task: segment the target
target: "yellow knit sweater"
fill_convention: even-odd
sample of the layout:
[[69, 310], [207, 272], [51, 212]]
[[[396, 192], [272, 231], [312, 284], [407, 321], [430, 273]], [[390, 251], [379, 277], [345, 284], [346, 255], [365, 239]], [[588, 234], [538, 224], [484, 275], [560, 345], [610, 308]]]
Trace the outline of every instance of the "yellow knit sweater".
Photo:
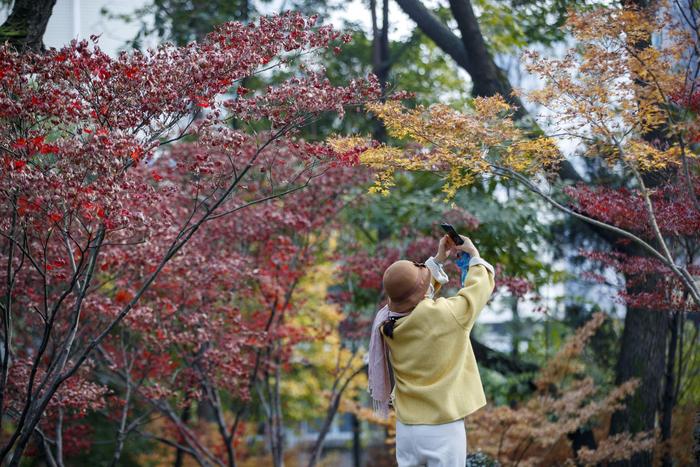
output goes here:
[[454, 297], [422, 300], [409, 315], [398, 320], [394, 326], [393, 338], [384, 337], [389, 349], [389, 356], [395, 375], [394, 404], [398, 420], [405, 424], [443, 424], [460, 419], [484, 406], [486, 401], [478, 369], [469, 337], [470, 332], [476, 319], [488, 300], [494, 288], [494, 277], [484, 266], [476, 264], [470, 267], [463, 287]]

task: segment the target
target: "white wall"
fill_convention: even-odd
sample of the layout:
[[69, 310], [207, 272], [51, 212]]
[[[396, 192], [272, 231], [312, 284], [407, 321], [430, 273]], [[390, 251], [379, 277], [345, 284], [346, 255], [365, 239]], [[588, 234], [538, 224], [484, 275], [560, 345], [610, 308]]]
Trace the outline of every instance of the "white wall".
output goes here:
[[[124, 46], [127, 40], [132, 39], [138, 30], [138, 23], [126, 23], [120, 20], [110, 20], [101, 14], [101, 10], [106, 7], [113, 13], [129, 13], [146, 3], [146, 0], [57, 0], [44, 37], [44, 42], [47, 48], [53, 47], [60, 48], [74, 38], [88, 38], [93, 34], [100, 35], [99, 46], [108, 54], [113, 55]], [[0, 16], [0, 22], [4, 21], [10, 11], [1, 11]]]

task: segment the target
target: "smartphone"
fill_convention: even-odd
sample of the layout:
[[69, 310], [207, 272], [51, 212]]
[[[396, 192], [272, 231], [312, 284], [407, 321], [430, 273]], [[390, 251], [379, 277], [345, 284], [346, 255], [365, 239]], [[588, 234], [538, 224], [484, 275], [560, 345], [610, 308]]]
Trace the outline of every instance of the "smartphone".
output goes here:
[[440, 224], [440, 225], [445, 232], [449, 235], [453, 242], [457, 245], [461, 245], [465, 242], [464, 241], [456, 231], [452, 225], [445, 223]]

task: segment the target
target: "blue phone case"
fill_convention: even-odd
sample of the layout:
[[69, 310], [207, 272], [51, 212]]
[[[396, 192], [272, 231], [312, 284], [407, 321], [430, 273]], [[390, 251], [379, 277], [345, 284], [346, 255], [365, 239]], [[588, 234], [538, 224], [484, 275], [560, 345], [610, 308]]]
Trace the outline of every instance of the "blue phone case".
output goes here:
[[460, 283], [460, 287], [463, 287], [469, 268], [469, 264], [471, 257], [469, 254], [462, 252], [460, 256], [456, 259], [455, 263], [461, 271]]

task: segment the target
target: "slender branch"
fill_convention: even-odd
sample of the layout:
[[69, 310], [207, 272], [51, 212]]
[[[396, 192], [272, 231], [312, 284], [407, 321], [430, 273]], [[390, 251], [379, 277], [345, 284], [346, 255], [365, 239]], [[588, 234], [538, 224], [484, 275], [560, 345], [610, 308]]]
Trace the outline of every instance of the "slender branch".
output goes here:
[[206, 221], [211, 221], [231, 214], [251, 206], [284, 196], [289, 194], [300, 190], [308, 186], [310, 181], [314, 177], [310, 177], [304, 184], [288, 189], [282, 192], [280, 192], [261, 198], [255, 200], [241, 205], [227, 211], [209, 217]]
[[225, 420], [220, 397], [218, 389], [214, 388], [210, 381], [208, 376], [201, 366], [199, 362], [206, 349], [203, 345], [193, 361], [193, 366], [203, 381], [203, 386], [205, 390], [205, 394], [215, 411], [216, 421], [220, 436], [225, 445], [227, 454], [227, 462], [229, 467], [235, 466], [235, 454], [233, 446], [233, 435], [227, 431], [227, 424]]
[[52, 442], [46, 435], [39, 427], [35, 428], [35, 432], [41, 441], [41, 445], [47, 462], [50, 467], [58, 467], [58, 466], [50, 446]]
[[[248, 387], [249, 391], [257, 386], [257, 376], [261, 363], [263, 350], [267, 350], [267, 348], [263, 349], [261, 348], [256, 351], [256, 356], [254, 366], [249, 378]], [[247, 406], [243, 406], [237, 410], [230, 432], [234, 436]], [[270, 314], [266, 323], [265, 332], [268, 332], [272, 325], [276, 316], [278, 301], [276, 297], [272, 304]], [[286, 308], [298, 283], [299, 279], [297, 277], [292, 284], [286, 294], [282, 308]], [[300, 252], [297, 252], [294, 261], [299, 256]]]
[[[331, 399], [326, 413], [326, 417], [315, 442], [309, 461], [308, 467], [315, 467], [320, 457], [324, 442], [341, 402], [342, 395], [354, 378], [365, 371], [367, 366], [363, 365], [348, 376], [338, 391], [331, 395]], [[350, 360], [351, 362], [354, 358], [354, 354]]]
[[546, 201], [557, 209], [576, 218], [596, 226], [616, 233], [635, 242], [670, 269], [680, 278], [691, 294], [696, 303], [700, 303], [700, 293], [695, 282], [685, 268], [678, 267], [670, 256], [670, 253], [666, 254], [668, 250], [664, 242], [663, 245], [666, 251], [662, 253], [641, 238], [628, 231], [600, 221], [582, 214], [564, 206], [542, 191], [527, 178], [511, 169], [492, 164], [492, 166], [497, 174], [512, 178], [524, 185], [532, 192]]
[[678, 275], [685, 284], [693, 298], [696, 304], [700, 304], [700, 293], [694, 280], [685, 269], [676, 265], [672, 255], [657, 223], [655, 211], [645, 184], [643, 179], [639, 173], [636, 167], [632, 166], [631, 169], [636, 179], [640, 186], [642, 195], [644, 199], [646, 208], [652, 228], [656, 238], [659, 243], [668, 262], [668, 266], [672, 269], [675, 274]]
[[[2, 420], [4, 413], [4, 398], [10, 359], [12, 351], [11, 345], [12, 339], [12, 317], [11, 313], [12, 305], [12, 292], [14, 284], [13, 263], [15, 248], [15, 243], [10, 241], [8, 245], [8, 256], [7, 260], [5, 300], [2, 310], [3, 350], [0, 374], [0, 420]], [[9, 234], [11, 237], [14, 235], [17, 218], [17, 211], [13, 207], [12, 214], [12, 219]], [[12, 205], [15, 206], [16, 195], [14, 195]]]
[[55, 459], [58, 467], [64, 467], [63, 458], [63, 421], [64, 415], [62, 407], [58, 407], [58, 415], [56, 425], [56, 454]]
[[133, 364], [133, 360], [132, 362], [124, 373], [126, 379], [125, 383], [126, 387], [126, 391], [124, 401], [124, 406], [122, 410], [119, 427], [117, 435], [117, 444], [113, 456], [111, 466], [117, 466], [119, 462], [123, 448], [125, 440], [128, 434], [127, 427], [127, 422], [131, 399], [132, 386], [130, 374]]
[[[4, 459], [16, 442], [16, 446], [9, 466], [19, 466], [20, 459], [27, 444], [46, 407], [63, 380], [59, 375], [53, 378], [53, 384], [35, 403], [32, 392], [34, 379], [36, 375], [41, 358], [48, 342], [50, 333], [53, 327], [53, 320], [58, 312], [52, 314], [50, 322], [44, 328], [44, 334], [41, 345], [30, 372], [30, 380], [28, 385], [27, 394], [23, 411], [12, 436], [0, 453], [0, 459]], [[74, 317], [68, 337], [64, 343], [58, 357], [54, 361], [58, 362], [59, 372], [65, 367], [77, 330], [82, 303], [94, 271], [97, 257], [105, 233], [103, 225], [98, 231], [96, 242], [88, 267], [85, 279], [79, 295], [74, 306]], [[39, 395], [45, 383], [53, 372], [48, 370], [44, 379], [37, 392]], [[32, 412], [28, 422], [26, 416]]]
[[72, 376], [88, 357], [94, 348], [103, 341], [115, 326], [121, 322], [159, 275], [165, 266], [207, 220], [212, 214], [228, 197], [238, 185], [242, 179], [252, 167], [257, 158], [268, 145], [288, 131], [289, 127], [284, 127], [274, 134], [256, 151], [239, 175], [229, 186], [226, 191], [214, 204], [211, 208], [207, 208], [206, 213], [190, 227], [180, 232], [174, 242], [161, 260], [155, 271], [148, 277], [131, 300], [125, 306], [120, 312], [105, 328], [99, 335], [95, 337], [79, 356], [71, 369], [66, 372], [62, 379], [64, 380]]
[[200, 466], [205, 466], [208, 464], [200, 458], [197, 452], [190, 448], [186, 446], [171, 440], [146, 432], [137, 429], [136, 431], [139, 435], [155, 440], [159, 442], [187, 453], [191, 455]]

